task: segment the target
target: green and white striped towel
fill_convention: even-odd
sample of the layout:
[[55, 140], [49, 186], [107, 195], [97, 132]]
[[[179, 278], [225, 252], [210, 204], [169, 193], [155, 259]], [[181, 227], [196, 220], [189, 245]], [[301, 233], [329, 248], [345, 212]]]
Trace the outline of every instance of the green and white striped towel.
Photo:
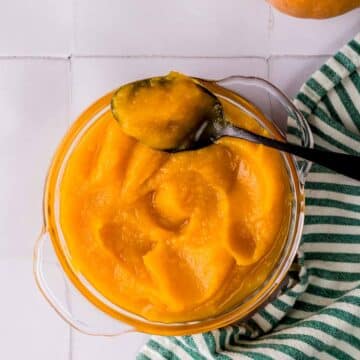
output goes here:
[[[298, 254], [298, 259], [301, 269], [296, 280], [295, 276], [288, 288], [273, 301], [253, 316], [249, 321], [198, 335], [177, 337], [167, 337], [153, 336], [138, 355], [137, 360], [162, 359], [184, 360], [189, 359], [203, 360], [210, 359], [226, 360], [239, 359], [360, 359], [360, 183], [314, 164], [306, 182], [306, 214], [304, 232]], [[302, 88], [295, 101], [296, 106], [303, 112], [311, 126], [317, 148], [352, 154], [360, 155], [360, 33], [355, 38], [318, 70]], [[296, 139], [296, 131], [289, 123], [289, 138]]]

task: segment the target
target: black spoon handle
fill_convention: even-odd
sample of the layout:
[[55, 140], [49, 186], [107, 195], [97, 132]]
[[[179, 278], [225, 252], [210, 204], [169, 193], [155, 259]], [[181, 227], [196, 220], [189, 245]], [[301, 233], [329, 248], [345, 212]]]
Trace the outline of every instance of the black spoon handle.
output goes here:
[[259, 135], [244, 129], [238, 128], [234, 126], [229, 126], [224, 129], [222, 136], [229, 136], [241, 138], [252, 142], [261, 144], [292, 154], [313, 162], [317, 163], [337, 172], [357, 180], [360, 180], [360, 156], [349, 155], [333, 152], [307, 148], [300, 146], [280, 141]]

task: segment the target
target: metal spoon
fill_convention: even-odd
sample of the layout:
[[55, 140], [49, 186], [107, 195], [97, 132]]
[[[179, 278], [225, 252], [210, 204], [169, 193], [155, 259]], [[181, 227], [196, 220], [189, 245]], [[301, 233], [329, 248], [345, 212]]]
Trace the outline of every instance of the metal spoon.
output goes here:
[[[360, 181], [360, 156], [349, 155], [328, 151], [306, 148], [296, 145], [280, 141], [257, 134], [234, 125], [226, 120], [221, 102], [213, 93], [195, 80], [193, 80], [205, 93], [213, 98], [213, 108], [209, 109], [208, 116], [184, 139], [175, 147], [168, 149], [157, 149], [164, 151], [174, 153], [184, 151], [197, 150], [213, 144], [222, 137], [234, 137], [280, 150], [319, 164], [337, 172]], [[256, 118], [255, 115], [243, 108], [248, 114]], [[113, 112], [116, 119], [116, 115], [113, 108]], [[142, 139], [137, 140], [142, 141]]]

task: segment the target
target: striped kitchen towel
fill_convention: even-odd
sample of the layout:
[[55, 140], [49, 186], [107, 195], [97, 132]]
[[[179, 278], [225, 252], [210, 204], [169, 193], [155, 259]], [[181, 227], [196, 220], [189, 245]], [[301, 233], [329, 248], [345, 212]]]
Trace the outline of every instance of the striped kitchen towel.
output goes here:
[[[306, 214], [304, 231], [298, 254], [298, 260], [301, 270], [283, 293], [253, 316], [249, 321], [206, 333], [189, 336], [169, 337], [153, 336], [138, 355], [137, 360], [162, 359], [184, 360], [189, 359], [203, 360], [210, 359], [228, 360], [237, 359], [360, 359], [360, 183], [314, 164], [306, 182]], [[296, 106], [303, 112], [313, 131], [316, 147], [344, 153], [360, 155], [360, 33], [318, 70], [303, 86], [295, 101]], [[298, 133], [289, 120], [289, 139], [295, 141]]]

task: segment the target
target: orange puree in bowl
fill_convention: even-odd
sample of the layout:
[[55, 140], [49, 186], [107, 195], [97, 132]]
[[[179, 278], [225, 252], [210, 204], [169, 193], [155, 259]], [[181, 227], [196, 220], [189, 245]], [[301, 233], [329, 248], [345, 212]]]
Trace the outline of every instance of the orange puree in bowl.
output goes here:
[[[72, 264], [106, 298], [125, 309], [149, 319], [164, 322], [193, 320], [215, 315], [233, 306], [259, 287], [266, 279], [278, 260], [287, 235], [291, 200], [289, 180], [281, 154], [277, 151], [241, 140], [225, 138], [216, 144], [197, 151], [169, 154], [153, 150], [123, 133], [108, 111], [87, 130], [69, 158], [61, 184], [60, 216], [63, 233], [68, 246]], [[229, 120], [251, 130], [266, 132], [259, 125], [233, 105], [223, 101], [224, 111]]]

